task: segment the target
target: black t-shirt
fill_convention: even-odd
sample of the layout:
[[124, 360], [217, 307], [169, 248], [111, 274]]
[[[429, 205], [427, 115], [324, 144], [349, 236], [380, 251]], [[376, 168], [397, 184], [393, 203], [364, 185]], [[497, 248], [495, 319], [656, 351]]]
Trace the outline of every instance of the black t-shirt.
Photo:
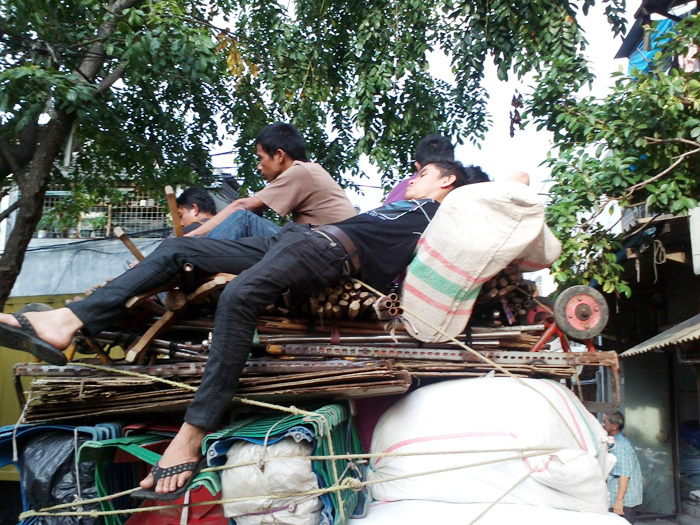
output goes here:
[[361, 263], [361, 279], [377, 289], [383, 290], [410, 263], [418, 241], [423, 232], [438, 209], [439, 203], [431, 199], [414, 200], [394, 202], [335, 224], [343, 230], [353, 241], [358, 251]]

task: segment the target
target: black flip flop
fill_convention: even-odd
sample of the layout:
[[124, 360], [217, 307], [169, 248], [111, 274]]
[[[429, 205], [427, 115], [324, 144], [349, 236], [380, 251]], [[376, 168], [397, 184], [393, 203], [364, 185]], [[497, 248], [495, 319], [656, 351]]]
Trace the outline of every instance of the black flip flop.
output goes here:
[[[140, 499], [170, 501], [178, 499], [184, 495], [190, 487], [198, 473], [206, 466], [206, 458], [202, 458], [197, 462], [184, 463], [167, 468], [162, 468], [156, 463], [151, 470], [154, 480], [151, 490], [141, 489], [129, 495], [133, 498]], [[192, 472], [191, 476], [187, 479], [184, 485], [173, 492], [161, 493], [153, 490], [160, 479], [188, 471]]]
[[20, 327], [16, 327], [0, 323], [0, 345], [12, 349], [30, 353], [39, 359], [48, 363], [61, 366], [66, 365], [67, 360], [64, 354], [57, 348], [38, 337], [34, 328], [24, 315], [20, 313], [16, 313], [12, 315], [19, 321]]

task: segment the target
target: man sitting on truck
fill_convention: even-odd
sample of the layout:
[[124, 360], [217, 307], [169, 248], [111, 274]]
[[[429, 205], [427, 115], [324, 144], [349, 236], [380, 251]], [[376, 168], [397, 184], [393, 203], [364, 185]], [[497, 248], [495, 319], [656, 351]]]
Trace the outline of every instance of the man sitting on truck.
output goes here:
[[181, 224], [184, 234], [196, 229], [216, 215], [216, 204], [210, 194], [203, 188], [196, 187], [192, 186], [184, 190], [176, 199], [177, 209]]
[[270, 236], [281, 230], [279, 226], [260, 215], [266, 210], [271, 209], [283, 217], [291, 213], [292, 221], [301, 224], [326, 224], [343, 220], [357, 214], [341, 187], [321, 165], [307, 161], [305, 143], [299, 132], [290, 124], [278, 122], [266, 126], [256, 138], [256, 153], [259, 160], [257, 169], [268, 184], [253, 196], [236, 199], [203, 225], [186, 235], [191, 236], [206, 236], [213, 239], [236, 240], [243, 237]]
[[405, 199], [324, 227], [289, 223], [275, 236], [246, 238], [236, 241], [184, 237], [167, 239], [139, 264], [83, 300], [54, 311], [10, 315], [0, 313], [0, 345], [30, 352], [41, 359], [58, 364], [67, 362], [61, 350], [67, 347], [79, 329], [96, 335], [124, 313], [127, 299], [171, 282], [188, 262], [199, 275], [205, 276], [221, 272], [238, 274], [222, 292], [217, 308], [210, 352], [199, 389], [187, 410], [184, 423], [159, 462], [141, 483], [144, 490], [131, 496], [155, 499], [175, 499], [184, 493], [203, 464], [200, 448], [205, 434], [217, 428], [234, 394], [253, 341], [258, 315], [284, 291], [305, 292], [331, 285], [344, 276], [357, 276], [375, 288], [384, 289], [410, 261], [421, 235], [446, 195], [456, 187], [489, 180], [479, 167], [463, 167], [454, 161], [427, 164], [410, 184]]

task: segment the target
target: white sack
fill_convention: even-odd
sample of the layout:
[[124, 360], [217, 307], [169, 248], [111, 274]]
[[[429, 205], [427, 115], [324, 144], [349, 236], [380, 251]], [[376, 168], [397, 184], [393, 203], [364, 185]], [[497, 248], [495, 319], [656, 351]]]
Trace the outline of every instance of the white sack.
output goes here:
[[[503, 498], [502, 503], [524, 504], [603, 513], [609, 509], [606, 476], [615, 460], [607, 452], [607, 435], [600, 424], [567, 388], [552, 380], [489, 377], [485, 378], [447, 381], [420, 388], [396, 403], [380, 419], [374, 431], [371, 448], [372, 453], [431, 452], [423, 456], [383, 457], [371, 459], [368, 480], [377, 481], [425, 472], [447, 470], [443, 472], [380, 483], [371, 487], [372, 498], [379, 501], [428, 500], [452, 503], [489, 503], [501, 497], [511, 486], [518, 485]], [[481, 466], [457, 469], [453, 467], [515, 456], [529, 448], [552, 449], [556, 451], [524, 459], [514, 459]], [[440, 454], [454, 450], [461, 454]], [[530, 472], [530, 477], [516, 484]]]
[[[486, 508], [488, 504], [459, 504], [417, 500], [380, 503], [372, 504], [366, 517], [362, 519], [350, 519], [348, 525], [468, 525]], [[497, 504], [475, 523], [478, 525], [627, 525], [627, 520], [612, 513], [604, 514], [553, 509], [526, 505]]]
[[536, 193], [526, 185], [516, 182], [504, 181], [473, 184], [455, 189], [447, 195], [419, 242], [416, 256], [410, 265], [403, 285], [401, 302], [405, 312], [407, 330], [414, 337], [425, 342], [442, 342], [448, 338], [426, 324], [430, 323], [451, 336], [459, 335], [469, 322], [474, 303], [483, 284], [513, 261], [518, 261], [525, 270], [548, 267], [561, 254], [561, 245], [544, 223], [544, 210]]
[[[293, 438], [286, 438], [276, 443], [265, 447], [244, 441], [236, 441], [228, 451], [226, 465], [236, 465], [253, 461], [254, 465], [228, 469], [221, 472], [222, 486], [222, 495], [224, 499], [258, 496], [262, 498], [246, 502], [224, 504], [225, 517], [235, 517], [237, 525], [316, 525], [320, 522], [321, 510], [323, 505], [319, 498], [313, 497], [302, 501], [298, 498], [273, 499], [265, 496], [273, 494], [284, 495], [318, 489], [318, 480], [311, 467], [311, 461], [300, 456], [309, 456], [313, 446], [306, 442], [297, 443]], [[270, 509], [285, 507], [294, 502], [297, 506], [292, 513], [286, 509], [267, 514], [245, 516], [246, 514], [263, 512]], [[263, 457], [264, 451], [266, 459], [289, 456], [295, 459], [267, 461], [262, 471], [257, 464]]]

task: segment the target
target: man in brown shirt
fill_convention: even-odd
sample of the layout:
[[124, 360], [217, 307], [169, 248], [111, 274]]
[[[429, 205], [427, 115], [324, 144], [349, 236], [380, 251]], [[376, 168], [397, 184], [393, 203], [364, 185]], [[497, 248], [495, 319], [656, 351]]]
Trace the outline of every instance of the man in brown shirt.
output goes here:
[[339, 184], [318, 164], [307, 161], [304, 141], [298, 131], [291, 125], [284, 123], [274, 123], [267, 126], [256, 138], [256, 152], [259, 159], [257, 168], [268, 183], [266, 187], [251, 197], [237, 199], [200, 227], [187, 235], [192, 236], [204, 236], [216, 239], [236, 240], [241, 237], [270, 236], [279, 231], [280, 227], [259, 215], [268, 208], [282, 216], [291, 215], [294, 223], [322, 225], [343, 220], [356, 215], [355, 210]]

